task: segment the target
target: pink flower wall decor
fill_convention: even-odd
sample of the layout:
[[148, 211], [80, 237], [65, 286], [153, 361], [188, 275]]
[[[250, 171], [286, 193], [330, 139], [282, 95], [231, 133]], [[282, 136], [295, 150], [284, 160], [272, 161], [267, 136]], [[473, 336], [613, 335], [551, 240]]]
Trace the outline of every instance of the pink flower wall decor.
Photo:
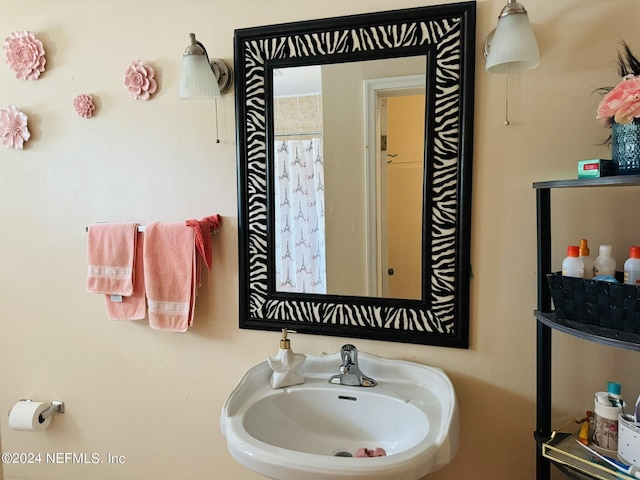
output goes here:
[[152, 67], [143, 63], [141, 60], [135, 60], [126, 69], [124, 75], [124, 85], [132, 98], [140, 100], [147, 100], [157, 91], [157, 81], [154, 79], [155, 73]]
[[36, 80], [45, 69], [45, 53], [42, 42], [35, 37], [33, 33], [26, 31], [17, 31], [10, 34], [5, 40], [3, 48], [6, 54], [6, 62], [9, 66], [16, 74], [16, 78], [24, 80]]
[[24, 144], [31, 136], [27, 126], [27, 115], [17, 109], [14, 105], [10, 105], [7, 109], [0, 110], [0, 134], [2, 137], [3, 144], [8, 148], [22, 149]]
[[92, 96], [84, 94], [80, 94], [74, 98], [73, 103], [74, 108], [78, 115], [84, 118], [91, 118], [95, 109]]

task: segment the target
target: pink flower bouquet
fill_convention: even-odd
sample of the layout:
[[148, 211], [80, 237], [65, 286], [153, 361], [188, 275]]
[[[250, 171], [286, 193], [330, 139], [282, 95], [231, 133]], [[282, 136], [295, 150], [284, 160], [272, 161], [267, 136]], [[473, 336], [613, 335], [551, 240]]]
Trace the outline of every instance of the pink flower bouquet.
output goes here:
[[10, 105], [7, 109], [0, 110], [0, 135], [2, 138], [3, 144], [8, 148], [22, 149], [24, 144], [31, 136], [27, 126], [27, 115], [17, 109], [14, 105]]
[[152, 67], [144, 64], [141, 60], [135, 60], [125, 70], [123, 83], [132, 98], [140, 100], [145, 100], [149, 99], [151, 95], [155, 93], [157, 89], [157, 81], [154, 79], [155, 73]]
[[606, 126], [610, 126], [614, 120], [617, 124], [629, 124], [636, 118], [640, 118], [640, 77], [629, 74], [615, 87], [606, 94], [600, 103], [597, 109], [597, 119]]
[[26, 31], [17, 31], [10, 34], [5, 40], [3, 48], [6, 54], [6, 62], [15, 73], [18, 79], [27, 80], [36, 80], [45, 69], [46, 60], [44, 56], [45, 52], [41, 41], [35, 38], [33, 33]]
[[640, 61], [635, 57], [626, 43], [623, 44], [625, 55], [618, 53], [618, 70], [622, 80], [614, 87], [606, 87], [597, 90], [601, 92], [606, 93], [597, 107], [597, 119], [606, 127], [610, 127], [614, 122], [618, 124], [624, 125], [632, 123], [635, 118], [640, 118]]

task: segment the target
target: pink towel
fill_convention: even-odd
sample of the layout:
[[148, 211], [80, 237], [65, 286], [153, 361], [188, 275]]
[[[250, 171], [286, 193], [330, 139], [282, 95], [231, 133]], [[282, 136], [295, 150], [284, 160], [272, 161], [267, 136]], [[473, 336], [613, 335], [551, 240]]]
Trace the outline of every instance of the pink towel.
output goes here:
[[195, 229], [195, 240], [197, 248], [209, 270], [212, 268], [212, 260], [211, 237], [212, 231], [218, 230], [220, 225], [221, 219], [220, 215], [217, 214], [212, 216], [206, 217], [201, 220], [187, 220], [185, 224]]
[[146, 292], [148, 301], [148, 313], [150, 325], [153, 329], [185, 333], [192, 324], [197, 284], [197, 264], [194, 229], [182, 223], [167, 223], [153, 222], [146, 225], [144, 241], [144, 263]]
[[105, 295], [105, 302], [108, 318], [112, 320], [140, 320], [146, 318], [146, 300], [144, 274], [143, 256], [144, 234], [138, 231], [135, 256], [134, 273], [134, 288], [132, 296]]
[[132, 295], [134, 290], [134, 280], [135, 256], [138, 224], [134, 223], [118, 224], [91, 224], [88, 230], [88, 266], [86, 286], [87, 292], [128, 296]]

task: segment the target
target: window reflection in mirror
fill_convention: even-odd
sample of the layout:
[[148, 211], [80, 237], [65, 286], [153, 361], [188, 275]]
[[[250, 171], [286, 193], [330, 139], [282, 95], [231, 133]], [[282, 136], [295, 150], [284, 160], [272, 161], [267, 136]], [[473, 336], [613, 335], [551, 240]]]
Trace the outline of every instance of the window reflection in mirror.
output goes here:
[[[424, 81], [426, 61], [424, 56], [369, 61], [294, 67], [280, 67], [273, 70], [274, 165], [275, 249], [275, 291], [413, 299], [422, 297], [422, 241], [424, 153]], [[366, 83], [372, 80], [400, 76], [416, 76], [422, 79], [422, 86], [408, 88], [404, 83], [395, 87], [389, 82], [382, 88], [368, 92], [375, 95], [374, 104], [367, 97]], [[373, 116], [366, 112], [368, 106], [375, 109]]]

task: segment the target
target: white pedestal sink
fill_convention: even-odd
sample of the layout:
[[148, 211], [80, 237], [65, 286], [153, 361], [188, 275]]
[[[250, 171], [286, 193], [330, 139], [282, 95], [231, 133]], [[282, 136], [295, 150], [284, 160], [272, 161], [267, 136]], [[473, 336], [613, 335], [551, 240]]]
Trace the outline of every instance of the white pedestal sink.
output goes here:
[[[376, 387], [359, 387], [330, 384], [328, 378], [337, 373], [341, 362], [340, 355], [309, 355], [300, 371], [305, 377], [305, 384], [273, 390], [269, 383], [271, 372], [266, 361], [249, 369], [228, 397], [221, 413], [221, 430], [226, 437], [229, 451], [238, 462], [257, 473], [276, 480], [416, 480], [450, 462], [456, 453], [459, 424], [457, 404], [454, 389], [447, 375], [440, 369], [410, 362], [383, 359], [359, 353], [359, 365], [363, 373], [378, 381]], [[387, 456], [366, 458], [345, 457], [360, 448], [372, 449], [383, 447]]]

